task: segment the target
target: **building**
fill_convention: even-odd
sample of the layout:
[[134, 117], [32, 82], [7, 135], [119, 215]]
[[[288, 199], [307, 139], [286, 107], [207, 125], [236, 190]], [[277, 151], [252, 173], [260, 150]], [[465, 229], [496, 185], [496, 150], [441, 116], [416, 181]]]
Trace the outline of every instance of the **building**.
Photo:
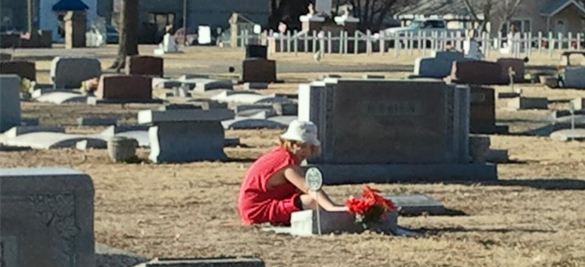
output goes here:
[[[183, 5], [187, 3], [187, 25], [190, 32], [195, 32], [198, 26], [203, 25], [209, 26], [213, 29], [220, 28], [225, 29], [229, 27], [229, 19], [233, 12], [239, 13], [254, 22], [263, 25], [267, 24], [270, 13], [270, 1], [261, 0], [139, 0], [139, 38], [141, 42], [159, 42], [163, 35], [165, 26], [171, 24], [177, 29], [181, 28], [183, 24]], [[87, 12], [89, 21], [96, 20], [98, 16], [104, 18], [107, 24], [116, 25], [122, 0], [32, 0], [34, 9], [35, 25], [40, 29], [53, 31], [53, 41], [62, 39], [59, 30], [61, 24], [59, 21], [60, 13], [53, 10], [54, 5], [72, 5], [77, 6], [80, 2], [88, 7]], [[0, 0], [0, 31], [27, 31], [27, 0]]]
[[[530, 32], [533, 34], [553, 32], [556, 33], [585, 33], [585, 0], [522, 0], [519, 5], [514, 11], [509, 21], [505, 21], [506, 12], [509, 10], [502, 6], [504, 1], [493, 1], [493, 6], [490, 12], [492, 14], [487, 29], [493, 35], [497, 35], [499, 31], [505, 34], [513, 27], [522, 32]], [[475, 25], [471, 13], [462, 0], [420, 0], [411, 5], [407, 6], [398, 12], [396, 17], [401, 20], [403, 25], [408, 23], [414, 19], [421, 17], [430, 17], [432, 16], [445, 19], [449, 28], [469, 29]], [[480, 19], [484, 18], [481, 5], [484, 1], [471, 1], [477, 14]]]

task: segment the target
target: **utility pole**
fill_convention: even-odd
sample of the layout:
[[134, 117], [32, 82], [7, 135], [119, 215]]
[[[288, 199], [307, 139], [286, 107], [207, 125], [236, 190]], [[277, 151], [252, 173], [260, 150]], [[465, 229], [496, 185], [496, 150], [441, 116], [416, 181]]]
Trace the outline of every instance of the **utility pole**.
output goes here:
[[28, 27], [27, 29], [31, 36], [34, 34], [34, 6], [33, 4], [35, 0], [28, 0], [27, 3], [27, 21]]
[[183, 39], [183, 43], [185, 46], [188, 45], [187, 42], [187, 33], [188, 35], [187, 26], [187, 0], [183, 0], [183, 25], [182, 25], [184, 33]]

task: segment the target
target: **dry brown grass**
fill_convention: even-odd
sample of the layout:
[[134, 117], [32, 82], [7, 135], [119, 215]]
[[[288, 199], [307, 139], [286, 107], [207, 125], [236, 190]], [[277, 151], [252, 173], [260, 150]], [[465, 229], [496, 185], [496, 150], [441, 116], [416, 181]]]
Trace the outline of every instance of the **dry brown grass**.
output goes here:
[[[240, 138], [249, 148], [227, 148], [226, 152], [233, 160], [226, 162], [200, 162], [185, 164], [115, 164], [110, 162], [104, 150], [81, 151], [70, 149], [43, 151], [0, 152], [0, 167], [66, 166], [86, 172], [93, 178], [95, 189], [95, 235], [98, 242], [150, 257], [190, 256], [197, 257], [252, 255], [264, 259], [270, 266], [585, 266], [585, 144], [576, 142], [563, 143], [540, 137], [492, 135], [492, 148], [509, 149], [512, 163], [499, 165], [500, 182], [488, 184], [379, 184], [375, 186], [387, 194], [424, 193], [442, 201], [446, 207], [463, 212], [464, 216], [436, 216], [400, 217], [399, 224], [419, 230], [425, 235], [415, 238], [403, 238], [369, 233], [358, 235], [351, 234], [302, 238], [264, 232], [254, 227], [240, 226], [236, 208], [238, 190], [245, 171], [253, 160], [272, 146], [280, 132], [273, 130], [254, 131], [227, 131], [227, 136]], [[146, 105], [108, 105], [93, 107], [78, 105], [61, 106], [33, 103], [24, 103], [24, 116], [40, 116], [43, 124], [73, 124], [76, 117], [86, 114], [101, 115], [121, 115], [128, 124], [134, 122], [137, 110], [153, 107]], [[194, 58], [223, 57], [236, 60], [242, 57], [241, 51], [203, 48], [192, 48], [186, 55], [169, 57], [166, 67], [174, 67], [174, 61], [187, 65]], [[524, 86], [527, 94], [562, 99], [585, 95], [580, 91], [555, 91], [536, 86]], [[359, 193], [360, 185], [326, 186], [334, 199], [341, 202], [350, 195]], [[384, 58], [351, 56], [349, 61], [332, 57], [324, 59], [338, 64], [367, 64]], [[499, 111], [497, 116], [507, 118], [543, 116], [540, 112], [529, 111], [518, 113]], [[279, 62], [297, 61], [306, 62], [311, 59], [278, 54]], [[294, 92], [296, 85], [276, 85], [272, 91]], [[67, 131], [82, 132], [86, 130], [70, 126]], [[302, 73], [283, 73], [292, 77], [304, 77]], [[148, 150], [139, 150], [140, 157], [146, 158]], [[46, 63], [37, 65], [44, 69]]]

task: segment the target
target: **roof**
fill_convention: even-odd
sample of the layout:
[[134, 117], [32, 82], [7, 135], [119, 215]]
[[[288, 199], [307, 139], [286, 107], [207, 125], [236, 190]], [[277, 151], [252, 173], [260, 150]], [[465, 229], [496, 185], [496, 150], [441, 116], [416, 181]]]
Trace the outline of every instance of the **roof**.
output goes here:
[[[395, 14], [398, 17], [403, 17], [415, 15], [420, 15], [429, 16], [433, 15], [442, 16], [448, 15], [459, 16], [467, 16], [471, 17], [471, 14], [467, 8], [463, 0], [419, 0], [414, 3], [407, 6]], [[474, 9], [479, 17], [483, 16], [479, 7], [480, 1], [471, 1], [471, 4], [475, 7]]]
[[552, 0], [548, 2], [548, 4], [542, 9], [541, 10], [541, 15], [545, 16], [550, 17], [555, 15], [567, 7], [572, 4], [577, 8], [583, 13], [585, 13], [585, 8], [581, 2], [574, 0]]
[[55, 11], [83, 11], [89, 9], [89, 7], [84, 3], [80, 0], [61, 0], [54, 5], [53, 4], [52, 10]]

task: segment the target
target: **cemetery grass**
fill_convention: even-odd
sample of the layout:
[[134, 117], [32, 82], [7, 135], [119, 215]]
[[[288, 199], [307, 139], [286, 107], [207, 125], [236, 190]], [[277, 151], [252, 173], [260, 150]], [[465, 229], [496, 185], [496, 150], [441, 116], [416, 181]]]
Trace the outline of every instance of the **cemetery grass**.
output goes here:
[[[138, 153], [143, 162], [128, 164], [115, 164], [110, 161], [105, 150], [80, 151], [75, 149], [39, 150], [0, 152], [0, 168], [23, 167], [64, 166], [83, 171], [92, 177], [95, 189], [95, 236], [97, 242], [148, 257], [192, 257], [253, 256], [261, 258], [270, 266], [584, 266], [585, 264], [585, 143], [553, 141], [548, 138], [516, 135], [491, 135], [492, 148], [509, 150], [511, 162], [498, 165], [500, 181], [486, 184], [465, 183], [451, 184], [374, 184], [385, 194], [428, 194], [461, 215], [400, 217], [398, 224], [421, 232], [421, 237], [409, 238], [379, 235], [374, 233], [333, 235], [303, 238], [265, 232], [258, 227], [245, 227], [240, 224], [236, 206], [240, 184], [245, 172], [254, 159], [274, 146], [280, 132], [276, 130], [242, 130], [225, 132], [227, 137], [239, 137], [245, 146], [225, 149], [231, 160], [224, 162], [200, 162], [185, 164], [147, 164], [148, 149], [139, 149]], [[33, 102], [23, 102], [24, 117], [39, 117], [42, 125], [64, 125], [67, 132], [92, 133], [104, 129], [99, 127], [76, 127], [76, 118], [83, 116], [118, 116], [124, 124], [136, 123], [136, 114], [139, 110], [156, 108], [156, 105], [106, 105], [92, 106], [69, 104], [60, 106]], [[178, 75], [191, 65], [197, 68], [212, 68], [209, 58], [217, 59], [219, 67], [213, 75], [230, 76], [224, 65], [239, 64], [243, 54], [240, 50], [224, 50], [204, 48], [189, 48], [185, 55], [165, 56], [165, 70], [171, 75]], [[315, 64], [309, 56], [276, 55], [280, 67], [290, 65], [289, 71], [279, 73], [279, 77], [287, 81], [307, 81], [349, 62], [341, 57], [330, 56]], [[541, 111], [507, 111], [503, 100], [498, 102], [497, 119], [510, 124], [512, 132], [521, 132], [538, 124], [548, 113]], [[573, 90], [551, 90], [540, 86], [520, 85], [529, 96], [545, 96], [555, 100], [564, 100], [579, 96], [585, 98], [585, 92]], [[325, 186], [334, 200], [341, 203], [349, 196], [361, 193], [361, 185]], [[279, 92], [295, 93], [297, 84], [273, 84], [265, 93]], [[381, 57], [349, 56], [354, 68], [373, 63]], [[97, 54], [105, 67], [114, 58], [115, 48], [109, 46]], [[40, 81], [48, 83], [48, 60], [37, 60]], [[401, 55], [397, 60], [387, 54], [384, 58], [400, 66], [411, 63], [416, 55]], [[381, 73], [389, 77], [405, 77], [407, 72], [397, 71], [390, 70], [370, 71], [366, 73]], [[559, 57], [542, 56], [532, 62], [554, 65]], [[302, 66], [325, 64], [322, 72], [302, 72]], [[548, 108], [566, 109], [564, 102], [553, 102]], [[366, 72], [344, 72], [343, 75], [359, 77]], [[507, 91], [509, 87], [496, 87], [497, 91]], [[151, 48], [141, 46], [141, 51]]]
[[[416, 238], [393, 237], [371, 233], [301, 238], [265, 232], [256, 227], [241, 226], [237, 215], [236, 202], [241, 179], [254, 158], [271, 148], [280, 131], [272, 130], [255, 131], [228, 131], [226, 136], [239, 138], [249, 148], [227, 148], [229, 162], [207, 162], [155, 165], [143, 163], [127, 164], [112, 164], [104, 150], [79, 151], [72, 149], [41, 151], [0, 152], [0, 167], [68, 166], [87, 173], [93, 178], [95, 189], [95, 233], [97, 242], [136, 253], [148, 257], [188, 257], [253, 256], [260, 257], [270, 266], [386, 266], [393, 265], [416, 266], [582, 266], [585, 262], [585, 212], [583, 191], [585, 187], [585, 145], [576, 142], [562, 143], [543, 138], [511, 136], [491, 136], [494, 148], [509, 148], [513, 163], [499, 165], [500, 182], [488, 184], [374, 184], [386, 194], [424, 193], [442, 201], [446, 207], [466, 214], [457, 216], [435, 216], [401, 217], [398, 224], [420, 231], [424, 235]], [[361, 185], [326, 186], [335, 201], [342, 202], [347, 196], [359, 194]], [[146, 159], [148, 150], [140, 149], [139, 156]], [[75, 132], [77, 127], [68, 127], [68, 131]]]

